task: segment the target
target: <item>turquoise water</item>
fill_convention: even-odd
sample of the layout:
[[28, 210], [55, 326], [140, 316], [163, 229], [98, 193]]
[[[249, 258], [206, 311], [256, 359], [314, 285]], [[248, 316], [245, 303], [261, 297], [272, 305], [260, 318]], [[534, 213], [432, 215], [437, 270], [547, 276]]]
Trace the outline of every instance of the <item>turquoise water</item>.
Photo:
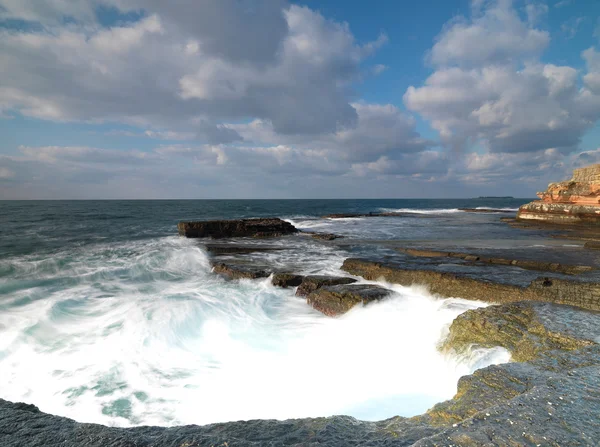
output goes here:
[[[434, 299], [424, 289], [384, 285], [395, 290], [391, 300], [354, 310], [339, 319], [326, 318], [295, 296], [293, 290], [273, 288], [268, 281], [226, 281], [211, 272], [210, 260], [200, 241], [181, 238], [175, 234], [178, 220], [277, 216], [289, 220], [305, 231], [328, 231], [347, 236], [337, 244], [324, 244], [301, 235], [269, 241], [285, 250], [247, 255], [248, 261], [303, 273], [343, 274], [339, 269], [344, 259], [353, 255], [382, 256], [390, 254], [389, 241], [424, 241], [451, 244], [529, 241], [542, 235], [521, 235], [498, 221], [499, 214], [484, 215], [458, 212], [460, 207], [487, 207], [515, 209], [526, 199], [480, 200], [119, 201], [0, 202], [0, 398], [33, 403], [45, 411], [84, 421], [120, 425], [205, 423], [254, 418], [283, 418], [343, 414], [374, 420], [395, 415], [414, 415], [455, 394], [457, 378], [483, 365], [509, 360], [504, 350], [476, 350], [464, 358], [443, 357], [436, 348], [451, 321], [464, 310], [484, 304], [459, 299]], [[364, 213], [398, 209], [411, 214], [406, 217], [329, 220], [319, 216], [332, 213]]]

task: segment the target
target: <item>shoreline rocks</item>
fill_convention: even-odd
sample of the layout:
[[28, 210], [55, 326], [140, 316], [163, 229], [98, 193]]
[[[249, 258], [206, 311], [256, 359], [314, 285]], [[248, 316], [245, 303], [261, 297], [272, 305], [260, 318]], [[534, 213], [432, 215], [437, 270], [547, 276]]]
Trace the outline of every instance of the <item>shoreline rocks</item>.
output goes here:
[[[544, 351], [559, 350], [567, 351], [579, 349], [596, 344], [593, 340], [600, 335], [600, 314], [592, 313], [569, 306], [530, 301], [522, 301], [508, 304], [491, 306], [467, 311], [457, 317], [451, 324], [448, 336], [441, 346], [442, 351], [464, 352], [475, 344], [482, 347], [502, 347], [510, 351], [514, 361], [529, 361], [539, 357]], [[573, 321], [578, 321], [574, 326]]]
[[322, 287], [329, 286], [343, 285], [355, 283], [355, 279], [347, 277], [340, 277], [321, 275], [311, 275], [303, 278], [303, 280], [296, 292], [296, 296], [307, 296], [311, 293]]
[[541, 277], [534, 280], [526, 287], [482, 281], [451, 273], [428, 270], [407, 269], [399, 268], [393, 265], [353, 258], [345, 259], [342, 269], [350, 274], [363, 277], [368, 280], [376, 280], [380, 279], [405, 286], [418, 285], [425, 285], [431, 293], [446, 297], [456, 297], [493, 303], [503, 303], [519, 301], [538, 301], [565, 304], [596, 311], [600, 310], [600, 284], [596, 283]]
[[265, 252], [285, 250], [281, 247], [274, 247], [258, 245], [257, 246], [251, 245], [222, 244], [221, 244], [204, 244], [204, 248], [210, 253], [217, 256], [220, 255], [245, 254], [260, 252]]
[[304, 276], [290, 273], [273, 273], [272, 284], [275, 286], [284, 288], [295, 287], [299, 286], [302, 282], [304, 280]]
[[344, 238], [344, 236], [334, 234], [330, 233], [312, 233], [310, 234], [313, 239], [327, 241], [331, 241], [337, 239]]
[[179, 234], [188, 238], [204, 238], [209, 237], [216, 239], [234, 237], [241, 237], [262, 238], [283, 236], [298, 233], [299, 230], [294, 227], [291, 223], [277, 218], [257, 218], [255, 219], [226, 220], [178, 222], [178, 230]]
[[[595, 446], [600, 438], [600, 401], [597, 396], [600, 385], [600, 346], [586, 339], [599, 333], [600, 316], [565, 306], [531, 303], [515, 303], [507, 306], [495, 306], [468, 311], [463, 321], [451, 326], [450, 335], [460, 334], [453, 345], [506, 346], [516, 355], [522, 347], [533, 346], [523, 351], [529, 360], [523, 363], [509, 363], [482, 368], [459, 380], [456, 394], [452, 399], [436, 404], [424, 414], [410, 418], [396, 417], [374, 422], [363, 421], [347, 416], [340, 416], [286, 420], [255, 420], [212, 424], [203, 426], [192, 425], [169, 427], [144, 426], [129, 428], [119, 428], [78, 422], [62, 417], [43, 413], [33, 405], [9, 402], [0, 398], [0, 445], [7, 447], [30, 445], [72, 447], [105, 447], [150, 447], [167, 446], [212, 447], [281, 446], [298, 447], [309, 446], [436, 447], [452, 445], [466, 447], [493, 446]], [[513, 324], [511, 314], [515, 309], [516, 329], [513, 334], [502, 335], [503, 324]], [[575, 341], [566, 345], [553, 342], [557, 334]], [[575, 312], [583, 327], [571, 327], [569, 323], [574, 316], [569, 312]], [[488, 321], [492, 329], [486, 337]]]
[[326, 315], [332, 317], [344, 314], [359, 303], [366, 304], [374, 301], [378, 301], [390, 295], [392, 291], [378, 286], [366, 284], [342, 284], [338, 285], [321, 287], [307, 295], [307, 303], [317, 310]]
[[517, 220], [528, 220], [541, 221], [564, 225], [580, 224], [589, 225], [600, 225], [600, 164], [574, 170], [572, 179], [564, 182], [550, 183], [546, 191], [536, 193], [540, 200], [529, 203], [520, 207], [517, 216]]
[[499, 265], [512, 266], [530, 270], [545, 271], [567, 274], [568, 275], [575, 275], [596, 270], [596, 267], [581, 265], [568, 265], [562, 264], [528, 260], [518, 260], [494, 257], [481, 256], [476, 254], [455, 252], [446, 252], [408, 248], [397, 248], [398, 251], [414, 256], [431, 258], [442, 257], [447, 257], [459, 259], [467, 262]]
[[271, 272], [261, 269], [249, 266], [235, 264], [215, 263], [213, 266], [213, 272], [229, 279], [255, 279], [266, 278], [270, 276]]

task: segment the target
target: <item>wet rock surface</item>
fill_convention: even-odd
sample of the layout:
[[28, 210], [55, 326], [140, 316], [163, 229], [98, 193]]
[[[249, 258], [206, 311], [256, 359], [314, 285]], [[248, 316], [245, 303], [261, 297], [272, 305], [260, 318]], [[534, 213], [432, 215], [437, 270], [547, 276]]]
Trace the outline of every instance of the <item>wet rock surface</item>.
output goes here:
[[413, 248], [398, 248], [398, 251], [414, 256], [434, 258], [438, 257], [442, 258], [446, 257], [460, 259], [467, 262], [487, 264], [502, 265], [513, 266], [530, 270], [545, 271], [561, 273], [571, 275], [575, 275], [592, 271], [595, 267], [583, 265], [568, 265], [557, 263], [529, 260], [521, 260], [484, 256], [470, 253], [448, 252], [415, 249]]
[[304, 276], [290, 273], [273, 273], [272, 283], [274, 286], [286, 288], [291, 287], [296, 287], [300, 285], [304, 279]]
[[342, 269], [350, 274], [363, 277], [368, 280], [374, 280], [383, 279], [389, 282], [406, 286], [417, 285], [425, 285], [431, 293], [447, 297], [457, 297], [494, 303], [503, 303], [519, 301], [538, 301], [565, 304], [596, 311], [600, 310], [600, 283], [541, 277], [534, 280], [526, 287], [498, 283], [470, 278], [462, 275], [445, 272], [400, 268], [388, 263], [382, 263], [360, 259], [351, 258], [345, 260]]
[[266, 278], [270, 276], [272, 272], [252, 266], [236, 264], [215, 263], [213, 266], [213, 272], [221, 275], [229, 279], [253, 279]]
[[573, 350], [596, 344], [595, 340], [600, 336], [600, 314], [583, 311], [575, 307], [530, 301], [507, 304], [467, 311], [456, 318], [451, 325], [449, 335], [442, 346], [444, 350], [464, 351], [473, 344], [485, 347], [499, 346], [511, 351], [514, 361], [529, 361], [538, 357], [544, 352], [552, 350]]
[[258, 245], [224, 244], [205, 244], [204, 246], [207, 251], [212, 254], [217, 256], [220, 255], [227, 255], [244, 254], [260, 252], [267, 252], [283, 250], [283, 247], [275, 247]]
[[345, 236], [342, 236], [330, 233], [312, 233], [311, 236], [313, 239], [320, 240], [329, 241], [342, 238]]
[[[488, 346], [505, 346], [516, 357], [525, 354], [529, 361], [486, 367], [460, 379], [457, 393], [453, 399], [437, 404], [425, 414], [411, 418], [396, 417], [376, 422], [361, 421], [345, 416], [300, 419], [283, 421], [261, 420], [215, 424], [203, 426], [114, 428], [93, 424], [78, 423], [69, 419], [42, 413], [34, 406], [0, 400], [0, 445], [8, 447], [41, 446], [183, 447], [293, 446], [411, 446], [418, 447], [449, 446], [477, 447], [484, 446], [597, 446], [600, 433], [600, 347], [594, 340], [600, 340], [600, 316], [566, 306], [527, 302], [470, 310], [462, 323], [452, 324], [450, 337], [460, 334], [451, 344], [458, 349], [466, 343]], [[516, 324], [517, 330], [508, 335], [499, 334], [504, 324]], [[569, 343], [556, 342], [557, 338], [571, 339]], [[573, 328], [573, 317], [581, 324]], [[536, 348], [523, 350], [527, 343]]]
[[348, 284], [354, 283], [357, 281], [355, 279], [347, 277], [340, 277], [320, 275], [311, 275], [305, 277], [296, 292], [296, 296], [307, 296], [314, 291], [321, 287]]
[[180, 235], [190, 238], [203, 238], [210, 237], [216, 239], [234, 237], [248, 237], [257, 238], [274, 237], [298, 233], [298, 231], [291, 223], [277, 218], [258, 218], [254, 219], [226, 220], [178, 222], [178, 230]]
[[335, 316], [344, 314], [357, 304], [367, 304], [371, 302], [380, 300], [390, 295], [391, 291], [379, 286], [363, 284], [343, 284], [341, 285], [321, 287], [307, 295], [307, 303], [324, 314], [330, 316]]

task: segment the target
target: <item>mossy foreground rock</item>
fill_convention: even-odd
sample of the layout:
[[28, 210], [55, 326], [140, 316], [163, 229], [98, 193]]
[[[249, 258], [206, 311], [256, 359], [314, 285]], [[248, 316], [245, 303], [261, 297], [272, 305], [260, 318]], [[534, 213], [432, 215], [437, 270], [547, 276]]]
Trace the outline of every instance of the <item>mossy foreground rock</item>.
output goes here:
[[245, 237], [260, 238], [282, 236], [297, 233], [298, 231], [291, 223], [277, 218], [258, 218], [254, 219], [228, 220], [178, 222], [178, 230], [180, 235], [190, 238], [203, 238], [210, 237], [215, 239], [233, 237]]
[[348, 312], [351, 308], [360, 303], [367, 304], [371, 302], [380, 300], [391, 294], [390, 290], [377, 286], [365, 284], [345, 284], [340, 285], [321, 287], [311, 293], [307, 297], [307, 303], [324, 314], [330, 316], [336, 316]]
[[503, 347], [510, 351], [514, 361], [527, 361], [535, 359], [543, 352], [553, 350], [574, 350], [595, 344], [594, 340], [600, 337], [600, 314], [585, 312], [573, 307], [537, 302], [518, 302], [467, 311], [456, 318], [451, 325], [449, 335], [441, 348], [447, 351], [452, 350], [462, 352], [474, 344], [484, 347]]
[[426, 285], [431, 293], [447, 297], [457, 297], [494, 303], [502, 303], [531, 300], [570, 305], [596, 311], [600, 310], [600, 284], [595, 283], [561, 279], [540, 277], [533, 281], [526, 287], [522, 287], [478, 280], [450, 273], [428, 270], [406, 269], [387, 264], [359, 259], [351, 258], [345, 260], [342, 270], [354, 275], [363, 277], [369, 280], [383, 279], [389, 282], [406, 286], [417, 285]]

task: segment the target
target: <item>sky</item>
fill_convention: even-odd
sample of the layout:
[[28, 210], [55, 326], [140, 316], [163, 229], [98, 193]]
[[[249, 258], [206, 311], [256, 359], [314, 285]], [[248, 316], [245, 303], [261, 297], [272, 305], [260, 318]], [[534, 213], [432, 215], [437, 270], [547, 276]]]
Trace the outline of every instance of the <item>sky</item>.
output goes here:
[[532, 197], [550, 182], [568, 179], [573, 168], [600, 162], [600, 2], [596, 0], [379, 0], [375, 2], [349, 0], [0, 0], [0, 199], [134, 199], [357, 198], [452, 198], [488, 195]]

